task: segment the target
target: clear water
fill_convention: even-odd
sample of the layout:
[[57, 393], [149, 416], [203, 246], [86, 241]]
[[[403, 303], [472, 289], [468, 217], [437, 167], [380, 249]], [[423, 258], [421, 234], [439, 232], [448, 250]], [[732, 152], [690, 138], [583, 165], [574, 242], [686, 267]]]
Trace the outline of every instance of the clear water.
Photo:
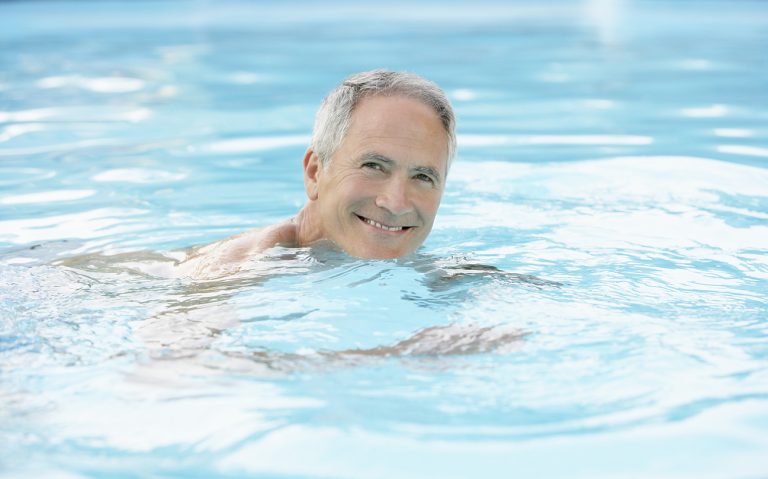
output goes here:
[[[340, 478], [601, 477], [767, 478], [768, 474], [768, 3], [747, 1], [677, 2], [434, 3], [373, 5], [302, 2], [34, 2], [0, 2], [0, 469], [4, 477], [328, 477]], [[377, 67], [412, 70], [438, 81], [452, 97], [460, 122], [460, 150], [434, 231], [418, 255], [398, 261], [356, 261], [323, 245], [308, 249], [274, 249], [270, 258], [223, 279], [202, 282], [164, 277], [175, 250], [287, 218], [305, 202], [299, 167], [317, 105], [324, 94], [346, 74]]]

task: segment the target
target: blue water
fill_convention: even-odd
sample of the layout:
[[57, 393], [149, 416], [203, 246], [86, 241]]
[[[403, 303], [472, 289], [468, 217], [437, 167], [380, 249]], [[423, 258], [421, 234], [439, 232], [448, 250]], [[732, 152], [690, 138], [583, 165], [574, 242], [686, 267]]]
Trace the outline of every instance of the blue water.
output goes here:
[[[653, 2], [596, 0], [584, 2], [445, 2], [373, 4], [314, 2], [0, 2], [0, 476], [37, 477], [629, 478], [768, 478], [768, 3], [755, 1]], [[221, 279], [202, 281], [173, 277], [172, 266], [186, 248], [288, 218], [305, 202], [300, 163], [320, 100], [344, 75], [377, 67], [414, 71], [438, 82], [453, 100], [459, 122], [459, 151], [432, 235], [416, 255], [396, 261], [357, 261], [323, 244], [304, 249], [274, 248], [265, 259]]]

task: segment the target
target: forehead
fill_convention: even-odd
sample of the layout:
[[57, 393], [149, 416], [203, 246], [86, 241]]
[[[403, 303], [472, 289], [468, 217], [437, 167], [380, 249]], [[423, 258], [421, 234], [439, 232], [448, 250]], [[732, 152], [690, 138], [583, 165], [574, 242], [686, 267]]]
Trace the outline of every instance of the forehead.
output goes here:
[[351, 123], [342, 145], [353, 149], [373, 149], [384, 154], [396, 154], [401, 157], [420, 157], [423, 162], [427, 157], [443, 162], [447, 161], [448, 147], [448, 138], [441, 121], [436, 112], [429, 106], [416, 99], [402, 96], [374, 96], [363, 98], [356, 106], [351, 117]]

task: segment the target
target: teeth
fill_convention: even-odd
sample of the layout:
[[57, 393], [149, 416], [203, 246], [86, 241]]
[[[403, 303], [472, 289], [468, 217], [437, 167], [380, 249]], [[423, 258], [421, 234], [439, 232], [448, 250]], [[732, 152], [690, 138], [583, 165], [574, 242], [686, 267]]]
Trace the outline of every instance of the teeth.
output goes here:
[[373, 220], [367, 219], [368, 218], [363, 218], [364, 221], [370, 225], [388, 231], [397, 232], [395, 231], [400, 231], [404, 228], [402, 227], [392, 227], [384, 225], [381, 224]]

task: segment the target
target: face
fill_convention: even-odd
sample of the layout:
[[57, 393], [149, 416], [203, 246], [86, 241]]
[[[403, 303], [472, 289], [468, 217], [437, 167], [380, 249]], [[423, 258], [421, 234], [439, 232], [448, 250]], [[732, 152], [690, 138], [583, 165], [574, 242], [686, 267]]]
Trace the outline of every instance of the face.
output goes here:
[[417, 249], [430, 233], [442, 196], [447, 169], [448, 140], [438, 116], [431, 108], [416, 100], [404, 97], [374, 97], [361, 99], [353, 112], [350, 127], [344, 140], [325, 167], [319, 164], [315, 154], [305, 160], [305, 177], [310, 200], [315, 201], [323, 234], [351, 255], [366, 258], [393, 258], [403, 256]]

